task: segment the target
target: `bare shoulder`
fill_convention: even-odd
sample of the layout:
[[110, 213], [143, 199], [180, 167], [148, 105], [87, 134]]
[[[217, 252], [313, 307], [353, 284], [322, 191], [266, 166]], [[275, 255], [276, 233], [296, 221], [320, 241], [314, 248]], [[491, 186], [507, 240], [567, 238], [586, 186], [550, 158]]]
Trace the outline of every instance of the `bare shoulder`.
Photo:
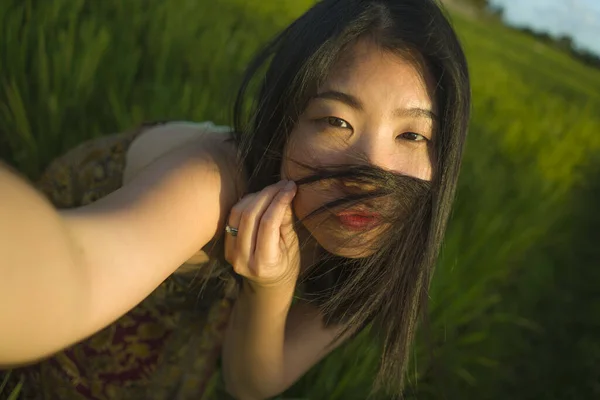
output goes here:
[[[93, 215], [102, 215], [101, 224], [114, 231], [118, 225], [124, 231], [128, 231], [135, 242], [129, 249], [138, 247], [159, 261], [165, 253], [178, 261], [179, 265], [192, 257], [222, 230], [229, 211], [237, 200], [244, 187], [243, 171], [238, 168], [236, 147], [227, 132], [211, 129], [214, 125], [170, 123], [149, 129], [138, 136], [128, 149], [122, 187], [84, 210], [77, 212], [96, 229], [99, 222]], [[147, 243], [153, 241], [159, 243], [149, 252]]]
[[228, 141], [231, 137], [228, 127], [215, 125], [210, 122], [199, 123], [179, 122], [173, 122], [151, 127], [138, 136], [130, 146], [126, 156], [126, 165], [123, 177], [124, 184], [128, 183], [143, 170], [155, 161], [167, 154], [177, 151], [181, 157], [185, 157], [191, 152], [196, 152], [198, 157], [204, 156], [209, 158], [220, 166], [219, 173], [227, 174], [231, 168], [223, 168], [236, 163], [235, 155], [236, 149], [232, 142]]
[[[172, 208], [185, 210], [196, 209], [199, 204], [204, 204], [198, 214], [204, 216], [203, 225], [207, 232], [218, 232], [222, 229], [229, 211], [244, 191], [245, 183], [245, 173], [239, 167], [236, 144], [233, 140], [230, 128], [207, 123], [172, 122], [150, 128], [138, 136], [128, 150], [126, 157], [126, 165], [123, 178], [123, 186], [133, 191], [137, 190], [154, 192], [161, 202], [170, 203]], [[193, 259], [197, 254], [189, 254]], [[192, 187], [194, 193], [188, 192]], [[219, 216], [213, 221], [213, 216]]]

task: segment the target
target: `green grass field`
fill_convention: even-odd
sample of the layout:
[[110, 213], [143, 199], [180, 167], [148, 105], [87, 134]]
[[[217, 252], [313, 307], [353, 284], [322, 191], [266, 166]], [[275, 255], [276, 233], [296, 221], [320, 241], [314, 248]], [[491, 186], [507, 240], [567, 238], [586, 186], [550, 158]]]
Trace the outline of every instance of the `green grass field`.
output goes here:
[[[598, 244], [600, 221], [600, 71], [590, 69], [528, 37], [489, 21], [476, 21], [453, 14], [454, 22], [464, 43], [472, 71], [474, 112], [456, 205], [431, 292], [430, 337], [421, 336], [414, 350], [406, 397], [424, 399], [600, 399], [600, 299], [600, 248]], [[257, 47], [311, 4], [309, 0], [271, 0], [251, 3], [235, 0], [149, 2], [145, 1], [5, 0], [0, 5], [0, 155], [34, 180], [52, 158], [85, 139], [126, 129], [144, 120], [181, 119], [229, 123], [230, 106], [242, 69]], [[377, 346], [367, 332], [337, 351], [312, 370], [281, 398], [330, 399], [365, 399], [378, 361]]]

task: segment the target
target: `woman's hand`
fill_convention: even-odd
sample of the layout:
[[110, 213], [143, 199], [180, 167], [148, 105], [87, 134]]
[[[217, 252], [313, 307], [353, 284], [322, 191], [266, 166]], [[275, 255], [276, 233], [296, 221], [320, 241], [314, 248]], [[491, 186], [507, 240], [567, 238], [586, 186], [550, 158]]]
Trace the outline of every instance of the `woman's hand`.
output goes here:
[[246, 278], [247, 282], [254, 288], [264, 288], [285, 285], [295, 285], [299, 273], [300, 261], [298, 240], [297, 235], [293, 228], [293, 215], [291, 203], [296, 193], [296, 186], [293, 181], [283, 181], [265, 188], [260, 192], [247, 195], [243, 198], [233, 207], [229, 216], [228, 225], [238, 230], [236, 237], [226, 232], [225, 247], [225, 258], [233, 267], [236, 273]]

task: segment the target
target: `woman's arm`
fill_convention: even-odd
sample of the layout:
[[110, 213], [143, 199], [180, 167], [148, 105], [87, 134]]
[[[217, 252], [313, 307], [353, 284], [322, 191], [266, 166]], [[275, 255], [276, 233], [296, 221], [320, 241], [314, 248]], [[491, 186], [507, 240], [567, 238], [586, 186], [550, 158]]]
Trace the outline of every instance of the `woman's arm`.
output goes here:
[[294, 290], [300, 269], [300, 256], [298, 239], [295, 233], [291, 202], [295, 194], [295, 184], [283, 181], [257, 192], [246, 196], [231, 209], [228, 223], [238, 229], [236, 236], [228, 235], [225, 242], [225, 256], [236, 272], [244, 277], [242, 290], [237, 300], [227, 329], [223, 352], [223, 366], [226, 389], [234, 396], [242, 400], [255, 400], [274, 396], [287, 388], [319, 360], [343, 341], [344, 337], [334, 343], [341, 327], [324, 328], [318, 310], [302, 302], [291, 307]]
[[141, 301], [186, 260], [213, 237], [225, 220], [222, 210], [229, 210], [233, 201], [233, 179], [226, 166], [232, 160], [222, 157], [228, 154], [223, 146], [209, 146], [202, 140], [176, 149], [155, 161], [141, 172], [128, 184], [104, 198], [86, 207], [58, 212], [28, 184], [4, 168], [0, 169], [0, 365], [6, 366], [32, 361], [48, 355], [84, 338], [111, 323]]
[[253, 400], [269, 398], [286, 390], [314, 365], [349, 337], [350, 333], [344, 335], [336, 341], [335, 339], [341, 330], [341, 326], [324, 327], [321, 315], [316, 307], [302, 301], [290, 306], [294, 290], [293, 284], [261, 291], [254, 291], [245, 286], [236, 302], [228, 328], [223, 350], [224, 376], [227, 389], [232, 395], [241, 400]]
[[283, 389], [285, 361], [284, 356], [284, 343], [286, 319], [289, 311], [294, 290], [293, 284], [260, 291], [252, 290], [245, 282], [236, 301], [227, 329], [223, 350], [223, 370], [226, 387], [230, 394], [241, 400], [254, 400], [266, 398], [280, 393]]

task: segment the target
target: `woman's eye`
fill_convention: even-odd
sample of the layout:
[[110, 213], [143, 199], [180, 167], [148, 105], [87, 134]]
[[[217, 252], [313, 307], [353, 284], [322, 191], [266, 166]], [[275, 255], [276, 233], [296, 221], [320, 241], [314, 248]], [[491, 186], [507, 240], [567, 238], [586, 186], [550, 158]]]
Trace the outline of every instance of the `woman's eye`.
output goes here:
[[428, 140], [425, 136], [412, 132], [405, 132], [398, 136], [398, 138], [411, 141], [424, 141]]
[[338, 128], [347, 129], [351, 128], [349, 124], [350, 123], [348, 123], [342, 119], [335, 117], [328, 117], [327, 119], [327, 123], [331, 126]]

